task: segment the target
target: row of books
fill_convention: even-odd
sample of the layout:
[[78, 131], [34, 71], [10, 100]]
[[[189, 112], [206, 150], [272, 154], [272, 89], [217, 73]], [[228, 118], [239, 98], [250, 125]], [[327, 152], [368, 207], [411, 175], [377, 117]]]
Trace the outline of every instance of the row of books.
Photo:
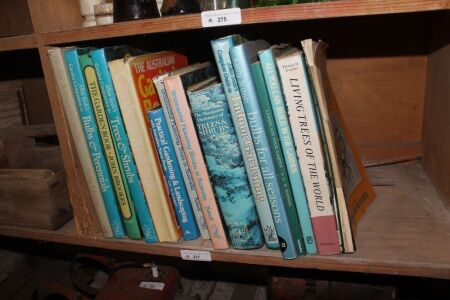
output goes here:
[[230, 244], [237, 249], [254, 249], [265, 245], [270, 249], [280, 249], [284, 258], [289, 259], [308, 254], [327, 255], [354, 251], [353, 235], [357, 223], [374, 196], [370, 183], [338, 109], [325, 68], [325, 42], [302, 41], [303, 50], [287, 45], [272, 46], [262, 40], [248, 41], [237, 34], [210, 41], [216, 64], [209, 62], [188, 65], [186, 56], [172, 51], [148, 53], [125, 46], [101, 48], [51, 48], [49, 52], [63, 106], [96, 212], [106, 237], [144, 239], [149, 243], [210, 238], [214, 249], [228, 249]]

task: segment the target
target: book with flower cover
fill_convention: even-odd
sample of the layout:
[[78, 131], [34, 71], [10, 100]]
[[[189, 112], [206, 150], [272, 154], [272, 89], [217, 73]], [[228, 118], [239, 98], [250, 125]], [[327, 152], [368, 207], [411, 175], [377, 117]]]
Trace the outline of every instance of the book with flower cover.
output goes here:
[[181, 171], [172, 141], [170, 137], [168, 126], [161, 107], [150, 111], [148, 115], [150, 121], [153, 134], [164, 173], [165, 178], [168, 185], [173, 206], [176, 213], [178, 222], [181, 228], [184, 240], [192, 240], [198, 238], [200, 234], [194, 215], [192, 208], [189, 201], [189, 197], [181, 173]]
[[241, 249], [251, 249], [261, 247], [264, 243], [263, 235], [245, 168], [234, 127], [230, 116], [229, 109], [223, 89], [222, 84], [217, 82], [215, 76], [188, 88], [188, 98], [205, 159], [217, 198], [231, 242], [234, 248]]

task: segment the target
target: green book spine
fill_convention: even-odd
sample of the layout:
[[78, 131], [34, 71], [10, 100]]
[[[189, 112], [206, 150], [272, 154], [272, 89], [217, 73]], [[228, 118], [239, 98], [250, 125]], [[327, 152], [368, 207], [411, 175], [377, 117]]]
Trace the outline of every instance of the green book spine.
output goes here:
[[79, 63], [85, 79], [100, 135], [103, 148], [106, 155], [106, 159], [113, 183], [114, 188], [118, 203], [128, 236], [132, 239], [141, 239], [141, 235], [136, 215], [134, 206], [131, 200], [130, 192], [123, 179], [125, 176], [124, 171], [119, 165], [115, 147], [112, 137], [110, 128], [106, 118], [106, 112], [103, 101], [98, 80], [90, 54], [79, 55]]

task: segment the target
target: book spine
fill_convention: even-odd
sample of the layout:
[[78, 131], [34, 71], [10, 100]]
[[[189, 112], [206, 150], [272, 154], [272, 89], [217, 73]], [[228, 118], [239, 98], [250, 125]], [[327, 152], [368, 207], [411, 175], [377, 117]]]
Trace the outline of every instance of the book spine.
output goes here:
[[303, 179], [300, 172], [299, 166], [288, 118], [276, 66], [271, 49], [267, 49], [260, 53], [259, 57], [261, 62], [261, 66], [266, 84], [278, 135], [283, 153], [285, 163], [291, 185], [295, 203], [300, 222], [306, 249], [308, 254], [316, 254], [317, 250], [316, 243], [313, 231], [306, 194], [304, 187]]
[[191, 112], [188, 104], [181, 80], [179, 76], [165, 78], [164, 83], [171, 107], [174, 114], [174, 118], [186, 156], [191, 173], [194, 177], [194, 183], [199, 196], [203, 214], [207, 224], [213, 247], [216, 249], [227, 249], [229, 246], [225, 234], [209, 177], [202, 154], [201, 149], [191, 116]]
[[205, 219], [202, 212], [198, 196], [194, 185], [194, 181], [190, 172], [184, 151], [183, 150], [179, 134], [176, 127], [173, 116], [173, 114], [162, 80], [168, 75], [162, 75], [154, 79], [154, 83], [160, 99], [161, 104], [168, 126], [169, 131], [182, 174], [183, 178], [195, 216], [199, 230], [203, 239], [210, 239]]
[[251, 249], [260, 247], [265, 243], [255, 207], [255, 202], [252, 195], [239, 146], [221, 84], [216, 84], [203, 90], [193, 93], [188, 92], [188, 96], [200, 141], [205, 155], [208, 168], [220, 208], [226, 224], [232, 245], [237, 249]]
[[107, 120], [106, 113], [97, 77], [90, 54], [83, 54], [78, 57], [79, 63], [82, 70], [93, 109], [95, 118], [98, 126], [103, 149], [104, 150], [111, 177], [121, 213], [128, 235], [132, 239], [140, 239], [141, 236], [135, 212], [134, 206], [132, 202], [128, 187], [123, 180], [124, 176], [123, 170], [120, 168], [113, 142], [110, 127]]
[[159, 242], [172, 241], [176, 241], [181, 237], [181, 232], [177, 224], [175, 215], [170, 203], [169, 196], [166, 189], [165, 183], [159, 172], [157, 156], [148, 134], [146, 124], [139, 106], [138, 97], [134, 84], [128, 61], [123, 59], [117, 59], [108, 63], [119, 105], [129, 140], [131, 148], [133, 152], [141, 182], [150, 212], [152, 216]]
[[161, 107], [149, 112], [148, 116], [151, 123], [151, 126], [159, 156], [163, 169], [165, 178], [168, 185], [171, 196], [173, 206], [185, 240], [192, 240], [198, 238], [200, 234], [195, 220], [193, 211], [188, 200], [189, 198], [184, 182], [181, 175], [181, 171], [179, 165], [172, 142], [170, 138], [168, 126]]
[[64, 49], [55, 47], [48, 50], [48, 55], [51, 63], [60, 97], [63, 107], [73, 139], [76, 150], [78, 154], [82, 170], [85, 177], [88, 189], [93, 205], [96, 214], [104, 237], [113, 237], [112, 231], [108, 216], [93, 165], [90, 157], [89, 150], [84, 134], [78, 111], [72, 90], [69, 76], [64, 59]]
[[153, 222], [140, 181], [135, 163], [133, 154], [130, 147], [128, 137], [126, 133], [110, 74], [106, 57], [103, 49], [91, 51], [92, 59], [100, 86], [102, 96], [106, 110], [108, 123], [112, 131], [112, 136], [115, 150], [119, 159], [119, 166], [124, 172], [126, 183], [129, 189], [132, 201], [136, 207], [136, 212], [142, 231], [144, 238], [147, 243], [154, 243], [158, 241]]
[[340, 253], [335, 216], [331, 205], [329, 188], [325, 172], [324, 160], [321, 148], [321, 142], [316, 120], [312, 98], [307, 79], [304, 61], [300, 51], [285, 57], [277, 58], [277, 64], [282, 85], [282, 89], [285, 96], [289, 119], [296, 147], [297, 155], [304, 182], [317, 246], [319, 254], [324, 255]]
[[286, 222], [290, 229], [295, 247], [299, 255], [304, 255], [306, 254], [297, 213], [296, 214], [295, 206], [291, 191], [286, 189], [287, 178], [281, 178], [277, 171], [275, 159], [271, 149], [262, 114], [254, 81], [252, 76], [251, 67], [245, 55], [244, 47], [233, 47], [230, 51], [232, 61], [246, 115], [249, 125], [258, 159], [266, 185], [271, 187], [275, 197], [284, 203], [287, 216]]
[[65, 51], [65, 57], [68, 71], [75, 96], [76, 103], [83, 128], [85, 137], [88, 145], [91, 158], [105, 205], [107, 211], [113, 234], [115, 238], [123, 238], [125, 234], [119, 211], [117, 206], [115, 194], [111, 182], [111, 178], [107, 166], [106, 159], [103, 152], [97, 125], [95, 121], [94, 113], [89, 98], [86, 86], [78, 60], [78, 53], [76, 49]]
[[[286, 231], [280, 231], [280, 225], [278, 217], [273, 216], [277, 214], [278, 208], [277, 199], [268, 196], [257, 158], [248, 123], [245, 114], [242, 101], [230, 57], [229, 50], [232, 45], [231, 37], [211, 41], [214, 55], [222, 82], [230, 111], [230, 113], [237, 136], [239, 145], [243, 156], [244, 163], [260, 220], [264, 235], [267, 247], [271, 249], [278, 249], [281, 243], [280, 236], [282, 240], [289, 240], [286, 235]], [[296, 252], [288, 250], [283, 252], [284, 257], [289, 258], [296, 258]]]

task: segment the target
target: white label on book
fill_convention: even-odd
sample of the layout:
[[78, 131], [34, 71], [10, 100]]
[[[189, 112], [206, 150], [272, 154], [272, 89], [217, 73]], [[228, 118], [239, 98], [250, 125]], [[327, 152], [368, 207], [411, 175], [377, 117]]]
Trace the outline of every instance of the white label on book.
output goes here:
[[231, 9], [226, 9], [209, 11], [205, 11], [201, 13], [202, 27], [213, 27], [240, 24], [242, 23], [241, 12], [240, 8], [229, 8]]
[[208, 262], [212, 261], [211, 254], [209, 251], [205, 251], [187, 250], [181, 250], [181, 258], [185, 260], [202, 261], [208, 261]]
[[139, 287], [148, 289], [159, 290], [163, 290], [165, 286], [165, 284], [161, 282], [148, 282], [144, 281], [139, 284]]

